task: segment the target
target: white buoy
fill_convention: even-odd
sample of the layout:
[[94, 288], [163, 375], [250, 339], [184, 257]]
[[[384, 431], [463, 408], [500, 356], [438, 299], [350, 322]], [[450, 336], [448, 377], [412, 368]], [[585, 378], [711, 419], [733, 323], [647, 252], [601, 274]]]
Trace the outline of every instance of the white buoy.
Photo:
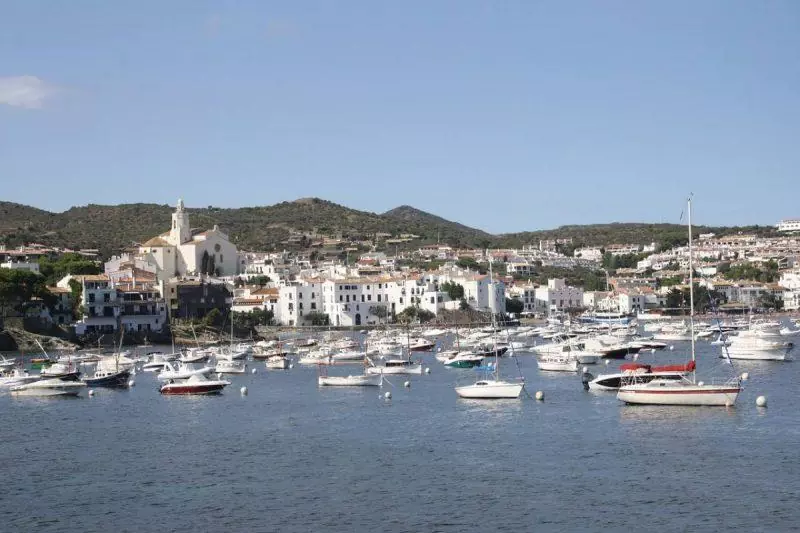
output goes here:
[[252, 374], [256, 374], [257, 373], [257, 369], [255, 368], [254, 367], [251, 371]]
[[670, 345], [669, 348], [670, 351], [673, 351], [674, 349], [674, 345]]
[[650, 351], [651, 354], [655, 354], [656, 351], [655, 348], [651, 348]]
[[730, 401], [726, 401], [725, 403], [725, 407], [728, 408], [732, 405], [731, 404]]
[[410, 388], [411, 384], [410, 381], [405, 381], [404, 383], [404, 387], [406, 388]]
[[390, 391], [386, 391], [388, 392], [385, 392], [384, 397], [386, 400], [390, 400], [392, 396]]
[[217, 379], [220, 380], [222, 379], [222, 375], [221, 373], [217, 373]]
[[610, 362], [610, 360], [606, 359], [604, 362], [605, 365], [608, 366]]
[[537, 391], [535, 394], [535, 399], [539, 401], [543, 401], [544, 399], [544, 392], [542, 391]]
[[748, 372], [744, 372], [743, 374], [742, 372], [741, 379], [743, 381], [747, 381], [749, 378], [749, 374]]
[[583, 366], [582, 369], [582, 373], [584, 373], [584, 374], [589, 372], [589, 370], [587, 366]]
[[634, 355], [633, 353], [633, 359], [634, 361], [638, 360], [639, 356], [639, 353], [635, 353]]
[[426, 374], [430, 374], [431, 373], [431, 369], [428, 367], [426, 367], [425, 372]]
[[242, 395], [246, 395], [248, 394], [248, 390], [246, 386], [242, 386], [240, 389], [241, 396]]
[[704, 383], [703, 381], [699, 381], [697, 384], [697, 385], [702, 387], [703, 385], [704, 387]]
[[764, 396], [758, 396], [756, 400], [756, 404], [758, 407], [762, 407], [762, 408], [767, 406], [767, 398]]
[[89, 389], [88, 391], [88, 395], [89, 397], [93, 397], [95, 393], [93, 389]]
[[293, 369], [294, 365], [292, 362], [290, 365], [289, 363], [289, 369]]
[[128, 381], [128, 387], [134, 387], [135, 385], [135, 381], [131, 379], [131, 380]]

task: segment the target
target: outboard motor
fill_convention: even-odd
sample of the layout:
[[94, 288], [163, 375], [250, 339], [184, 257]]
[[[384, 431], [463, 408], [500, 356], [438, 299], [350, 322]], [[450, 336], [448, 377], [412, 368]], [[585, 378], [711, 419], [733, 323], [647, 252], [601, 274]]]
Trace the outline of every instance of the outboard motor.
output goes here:
[[582, 375], [581, 380], [583, 384], [584, 388], [584, 389], [588, 391], [590, 389], [589, 384], [594, 378], [592, 374], [588, 372], [584, 372]]

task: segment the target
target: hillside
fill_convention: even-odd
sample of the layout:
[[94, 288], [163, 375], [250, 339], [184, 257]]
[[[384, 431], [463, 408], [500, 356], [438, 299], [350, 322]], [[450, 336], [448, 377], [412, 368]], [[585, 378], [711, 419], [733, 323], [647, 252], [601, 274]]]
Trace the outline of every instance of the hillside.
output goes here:
[[[317, 232], [324, 235], [337, 235], [368, 238], [376, 232], [393, 234], [414, 233], [422, 238], [415, 243], [434, 242], [441, 231], [442, 241], [468, 245], [477, 245], [477, 239], [492, 238], [489, 234], [418, 211], [419, 215], [415, 220], [360, 211], [316, 198], [308, 198], [269, 206], [226, 209], [209, 206], [205, 208], [188, 208], [193, 228], [208, 228], [218, 224], [240, 248], [254, 250], [284, 247], [282, 243], [294, 232]], [[98, 248], [106, 256], [144, 241], [169, 229], [172, 206], [152, 204], [90, 205], [72, 208], [62, 213], [52, 213], [22, 205], [5, 202], [0, 205], [3, 223], [0, 227], [0, 241], [11, 246], [27, 242], [39, 242], [47, 245], [80, 248]]]
[[[601, 245], [613, 243], [647, 244], [655, 241], [667, 246], [685, 241], [686, 231], [683, 225], [668, 224], [618, 223], [560, 227], [556, 229], [498, 235], [493, 235], [408, 206], [402, 206], [381, 214], [361, 211], [316, 198], [308, 198], [268, 206], [227, 209], [212, 207], [188, 208], [192, 227], [206, 229], [218, 224], [241, 249], [260, 250], [288, 248], [284, 242], [293, 232], [310, 233], [315, 231], [323, 235], [369, 238], [376, 233], [387, 233], [397, 236], [406, 232], [421, 236], [412, 242], [413, 246], [440, 241], [454, 246], [511, 247], [537, 243], [541, 239], [572, 238], [575, 245]], [[172, 206], [153, 204], [89, 205], [72, 208], [62, 213], [51, 213], [40, 209], [8, 202], [0, 202], [0, 243], [13, 246], [28, 242], [39, 242], [47, 245], [77, 248], [98, 248], [104, 256], [129, 248], [169, 229]], [[695, 227], [697, 233], [712, 231], [719, 234], [729, 234], [739, 231], [773, 234], [774, 227], [719, 228]]]

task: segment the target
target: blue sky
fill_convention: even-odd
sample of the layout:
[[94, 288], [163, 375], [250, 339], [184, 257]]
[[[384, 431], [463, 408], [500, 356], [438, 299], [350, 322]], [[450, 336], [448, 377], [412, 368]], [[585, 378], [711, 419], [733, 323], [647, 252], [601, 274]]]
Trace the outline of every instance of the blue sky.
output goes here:
[[0, 31], [0, 199], [61, 211], [75, 205], [138, 202], [173, 203], [180, 195], [189, 206], [249, 207], [314, 196], [377, 213], [405, 203], [494, 233], [549, 228], [564, 224], [624, 221], [677, 222], [688, 192], [695, 192], [695, 221], [708, 224], [768, 224], [800, 214], [800, 3], [793, 1], [501, 1], [337, 2], [199, 1], [139, 2], [10, 0], [3, 3]]

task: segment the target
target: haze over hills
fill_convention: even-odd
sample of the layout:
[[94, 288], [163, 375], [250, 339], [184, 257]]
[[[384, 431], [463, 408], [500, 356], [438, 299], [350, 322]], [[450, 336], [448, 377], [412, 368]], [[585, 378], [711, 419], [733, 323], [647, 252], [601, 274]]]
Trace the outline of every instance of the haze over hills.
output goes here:
[[[564, 226], [555, 229], [495, 235], [404, 205], [381, 214], [357, 210], [317, 198], [305, 198], [268, 206], [233, 208], [188, 208], [192, 227], [207, 229], [216, 224], [243, 250], [263, 250], [287, 248], [284, 242], [291, 234], [317, 232], [323, 235], [371, 238], [378, 232], [392, 235], [413, 234], [420, 237], [412, 242], [414, 246], [437, 241], [457, 247], [516, 247], [538, 243], [540, 239], [571, 238], [579, 245], [602, 245], [611, 243], [642, 244], [653, 242], [672, 244], [686, 238], [685, 226], [673, 224], [622, 223]], [[98, 248], [105, 255], [118, 252], [168, 230], [173, 206], [154, 204], [86, 205], [55, 213], [11, 202], [0, 202], [0, 242], [10, 246], [33, 242], [54, 246], [77, 248]], [[697, 227], [696, 232], [713, 231], [720, 234], [741, 231], [773, 232], [774, 228], [753, 226], [744, 228], [719, 228]]]

